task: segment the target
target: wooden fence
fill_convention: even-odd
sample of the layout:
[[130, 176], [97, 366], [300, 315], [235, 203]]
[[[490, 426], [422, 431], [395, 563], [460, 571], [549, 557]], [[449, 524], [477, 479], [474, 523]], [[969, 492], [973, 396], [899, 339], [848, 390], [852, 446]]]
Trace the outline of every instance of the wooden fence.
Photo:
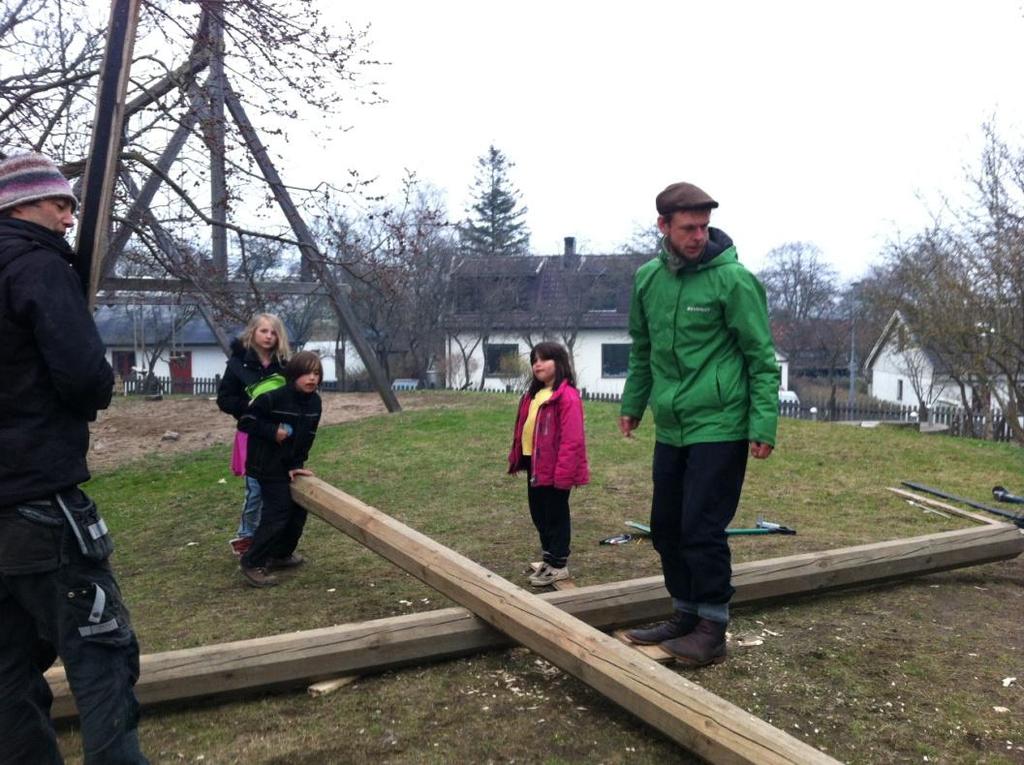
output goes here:
[[118, 380], [115, 384], [115, 391], [120, 394], [129, 395], [177, 394], [190, 395], [216, 395], [220, 382], [220, 375], [210, 378], [174, 378], [162, 376], [149, 377], [141, 375], [122, 380]]
[[[808, 399], [801, 402], [779, 402], [779, 416], [797, 419], [829, 421], [868, 421], [918, 423], [919, 414], [916, 407], [878, 402], [867, 404], [856, 402], [836, 401], [831, 408], [827, 399], [813, 400]], [[933, 424], [946, 427], [948, 434], [955, 436], [981, 438], [1006, 442], [1013, 440], [1010, 424], [1001, 412], [967, 413], [962, 408], [937, 406], [930, 409], [929, 420]], [[212, 378], [173, 379], [169, 377], [140, 377], [117, 381], [116, 391], [123, 395], [174, 394], [215, 396], [221, 379], [218, 375]], [[621, 394], [592, 392], [582, 389], [581, 394], [584, 400], [614, 402], [621, 401]], [[346, 381], [344, 392], [371, 392], [373, 388], [368, 381], [357, 378]], [[337, 381], [326, 381], [321, 386], [322, 392], [337, 392], [341, 389]], [[507, 385], [505, 393], [520, 393]]]
[[[115, 390], [118, 394], [127, 395], [178, 394], [212, 396], [217, 394], [221, 378], [218, 374], [211, 378], [174, 379], [164, 376], [157, 376], [150, 378], [139, 376], [123, 380], [118, 380], [115, 385]], [[362, 378], [348, 379], [342, 389], [337, 381], [324, 381], [321, 385], [321, 392], [372, 392], [376, 390], [368, 379]]]
[[[919, 423], [919, 413], [916, 407], [882, 402], [864, 403], [858, 402], [836, 401], [831, 407], [827, 399], [815, 400], [810, 399], [799, 402], [779, 402], [779, 416], [797, 419], [839, 422], [864, 421]], [[929, 422], [941, 426], [946, 426], [948, 435], [964, 437], [985, 438], [996, 441], [1009, 442], [1013, 440], [1010, 424], [1002, 413], [995, 411], [984, 413], [966, 413], [963, 409], [954, 407], [933, 407], [929, 414]], [[584, 400], [615, 402], [621, 401], [621, 395], [609, 393], [590, 393], [584, 389], [580, 392]]]

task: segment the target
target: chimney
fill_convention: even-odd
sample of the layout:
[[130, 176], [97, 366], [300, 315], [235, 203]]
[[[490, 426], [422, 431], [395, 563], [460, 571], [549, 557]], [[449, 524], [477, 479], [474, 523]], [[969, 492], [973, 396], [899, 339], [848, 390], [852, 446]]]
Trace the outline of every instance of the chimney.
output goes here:
[[569, 236], [564, 238], [563, 266], [570, 267], [577, 265], [579, 262], [579, 258], [576, 252], [576, 242], [575, 237]]

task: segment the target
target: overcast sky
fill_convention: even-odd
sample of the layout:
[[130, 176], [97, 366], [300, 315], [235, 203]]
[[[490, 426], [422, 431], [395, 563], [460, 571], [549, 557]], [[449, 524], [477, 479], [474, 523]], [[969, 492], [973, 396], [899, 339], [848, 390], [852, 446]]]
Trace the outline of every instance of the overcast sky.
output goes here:
[[372, 53], [390, 65], [375, 72], [387, 104], [345, 112], [350, 130], [332, 141], [329, 151], [303, 166], [301, 145], [295, 144], [295, 173], [342, 175], [348, 167], [377, 178], [378, 193], [395, 192], [406, 167], [445, 192], [451, 216], [463, 217], [477, 159], [492, 141], [516, 163], [511, 175], [528, 207], [533, 250], [540, 255], [561, 251], [563, 236], [575, 235], [585, 252], [612, 252], [630, 238], [636, 224], [654, 220], [653, 198], [663, 186], [682, 179], [699, 184], [722, 203], [712, 222], [733, 236], [742, 260], [756, 271], [770, 249], [788, 240], [814, 241], [845, 278], [855, 277], [874, 261], [887, 241], [920, 229], [944, 196], [963, 192], [963, 169], [979, 155], [982, 123], [995, 116], [1004, 137], [1018, 136], [1024, 121], [1024, 13], [1018, 0], [859, 2], [633, 2], [604, 5], [576, 0], [523, 0], [517, 4], [461, 1], [348, 0], [331, 5], [329, 19], [371, 24]]

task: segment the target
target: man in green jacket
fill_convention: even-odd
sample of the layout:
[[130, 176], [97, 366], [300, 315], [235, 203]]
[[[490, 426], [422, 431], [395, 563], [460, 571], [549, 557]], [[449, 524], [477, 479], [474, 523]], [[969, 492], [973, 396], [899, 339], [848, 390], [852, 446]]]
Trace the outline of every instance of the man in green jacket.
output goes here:
[[735, 514], [743, 483], [748, 453], [759, 460], [770, 456], [776, 437], [779, 378], [763, 286], [737, 259], [736, 249], [727, 234], [709, 226], [711, 211], [719, 203], [690, 183], [675, 183], [657, 195], [658, 225], [663, 237], [659, 255], [636, 270], [629, 321], [632, 346], [619, 423], [623, 436], [630, 437], [650, 404], [656, 429], [651, 520], [653, 543], [660, 556], [666, 587], [674, 601], [673, 618], [653, 627], [626, 632], [632, 643], [660, 646], [681, 662], [696, 667], [725, 660], [729, 602], [734, 592], [726, 529]]

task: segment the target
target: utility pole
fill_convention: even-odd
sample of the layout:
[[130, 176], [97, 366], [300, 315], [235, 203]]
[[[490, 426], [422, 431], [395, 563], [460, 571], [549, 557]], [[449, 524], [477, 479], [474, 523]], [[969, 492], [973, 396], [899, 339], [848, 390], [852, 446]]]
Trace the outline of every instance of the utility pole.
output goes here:
[[852, 406], [855, 402], [856, 356], [856, 331], [855, 333], [857, 283], [851, 285], [849, 294], [850, 334], [849, 371], [848, 403]]

